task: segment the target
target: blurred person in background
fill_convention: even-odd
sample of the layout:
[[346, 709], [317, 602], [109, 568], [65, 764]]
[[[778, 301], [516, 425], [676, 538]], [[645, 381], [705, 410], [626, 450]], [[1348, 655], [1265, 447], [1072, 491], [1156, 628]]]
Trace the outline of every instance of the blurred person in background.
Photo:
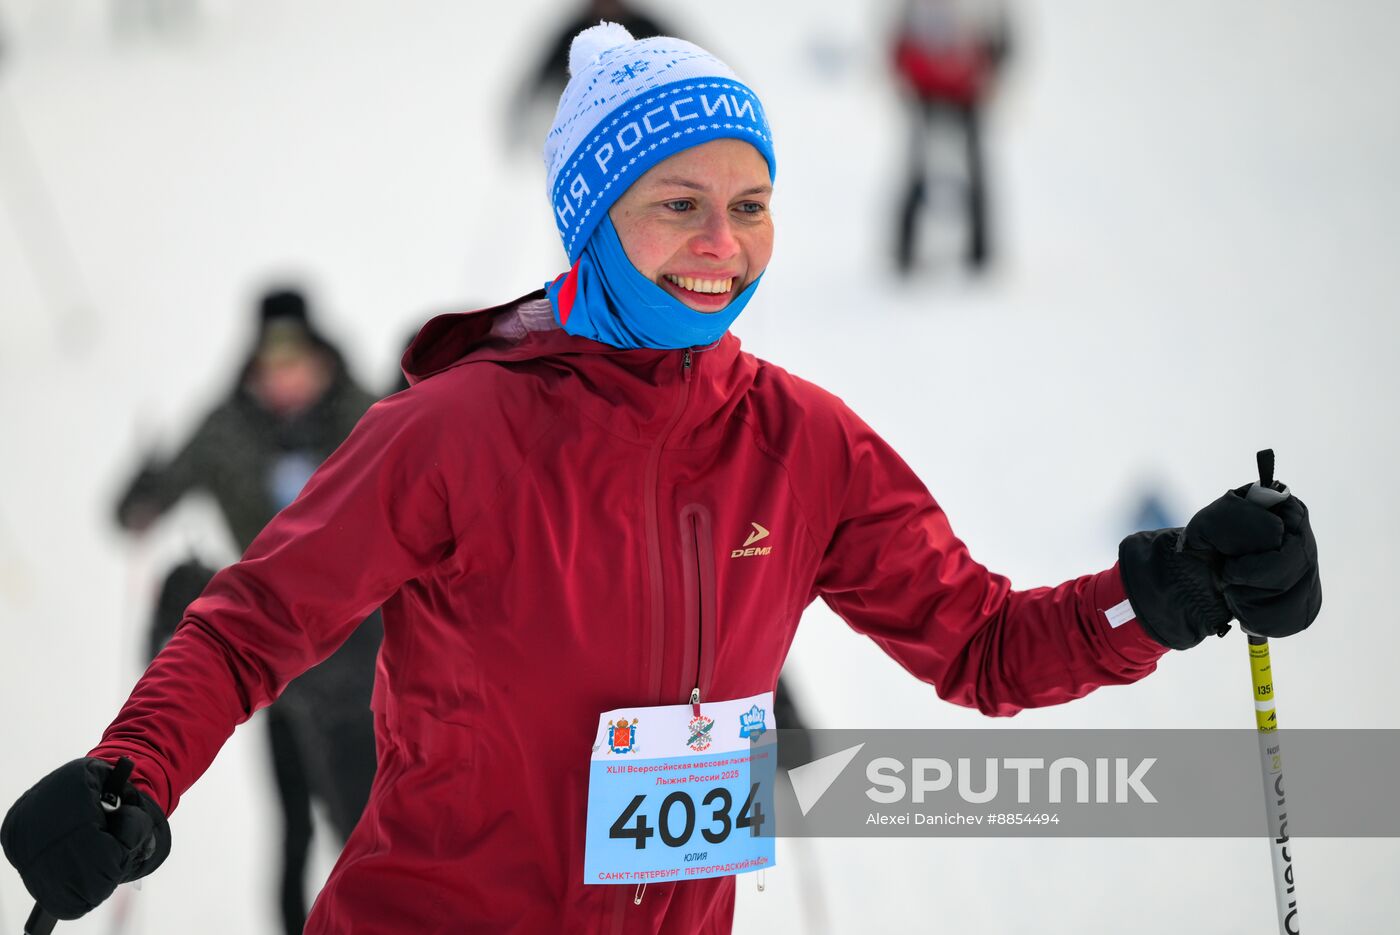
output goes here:
[[[142, 533], [187, 493], [199, 489], [213, 496], [240, 550], [246, 550], [265, 525], [295, 498], [315, 470], [345, 438], [375, 399], [353, 379], [339, 350], [314, 326], [304, 294], [294, 289], [274, 289], [259, 300], [256, 338], [232, 391], [205, 419], [173, 459], [150, 458], [122, 495], [116, 513], [121, 526]], [[382, 623], [376, 611], [327, 662], [292, 683], [266, 715], [284, 839], [279, 904], [286, 933], [302, 932], [308, 907], [305, 878], [314, 827], [312, 802], [321, 802], [342, 845], [367, 803], [375, 768], [373, 725], [369, 704]], [[194, 560], [178, 567], [167, 577], [150, 642], [156, 649], [173, 635], [175, 623], [213, 573]]]
[[569, 52], [573, 38], [584, 29], [604, 21], [620, 24], [636, 38], [648, 38], [661, 35], [674, 35], [673, 31], [629, 0], [585, 0], [572, 14], [560, 19], [558, 28], [551, 32], [544, 56], [528, 78], [529, 96], [547, 98], [552, 104], [557, 102], [569, 78]]
[[[507, 137], [512, 146], [531, 145], [548, 122], [553, 116], [553, 110], [568, 80], [568, 59], [571, 40], [581, 31], [602, 21], [618, 23], [638, 38], [678, 34], [629, 0], [585, 0], [553, 21], [556, 25], [545, 30], [544, 53], [535, 66], [525, 74], [518, 93], [510, 100], [507, 116]], [[547, 107], [548, 114], [539, 113]]]
[[112, 32], [118, 36], [130, 34], [162, 34], [189, 27], [197, 21], [200, 13], [200, 3], [196, 0], [111, 0], [109, 15]]
[[161, 585], [147, 635], [147, 663], [152, 660], [173, 636], [189, 605], [196, 600], [218, 571], [192, 555], [169, 571]]
[[905, 0], [893, 46], [893, 66], [906, 98], [910, 124], [909, 167], [907, 181], [896, 215], [896, 269], [902, 274], [910, 274], [918, 262], [921, 213], [930, 201], [931, 190], [944, 180], [930, 173], [930, 162], [940, 140], [957, 140], [963, 155], [964, 265], [971, 272], [981, 272], [993, 256], [988, 222], [988, 184], [982, 136], [982, 111], [1008, 53], [1009, 29], [1002, 0]]
[[[647, 838], [621, 815], [608, 833], [589, 820], [591, 750], [629, 741], [626, 727], [601, 722], [611, 711], [658, 706], [679, 725], [704, 705], [746, 704], [772, 690], [805, 608], [818, 598], [944, 699], [1000, 717], [1145, 678], [1170, 648], [1185, 649], [1226, 631], [1233, 617], [1259, 635], [1283, 637], [1308, 627], [1321, 606], [1316, 544], [1301, 500], [1259, 505], [1252, 485], [1224, 493], [1185, 526], [1128, 536], [1113, 567], [1048, 588], [1022, 590], [974, 561], [932, 495], [886, 442], [833, 395], [745, 352], [729, 329], [761, 282], [773, 249], [775, 149], [761, 100], [722, 62], [690, 43], [666, 37], [637, 41], [614, 23], [584, 30], [570, 47], [571, 76], [545, 147], [549, 198], [570, 268], [541, 288], [494, 308], [434, 318], [403, 357], [411, 388], [376, 404], [302, 492], [200, 596], [95, 749], [42, 778], [8, 812], [0, 842], [41, 905], [77, 915], [164, 861], [171, 842], [167, 816], [240, 722], [341, 643], [367, 608], [384, 605], [385, 638], [374, 698], [380, 769], [370, 803], [314, 908], [306, 930], [313, 935], [493, 932], [727, 933], [733, 924], [734, 866], [706, 879], [585, 884], [585, 850], [606, 838]], [[122, 806], [106, 819], [98, 792], [121, 756], [135, 763]]]

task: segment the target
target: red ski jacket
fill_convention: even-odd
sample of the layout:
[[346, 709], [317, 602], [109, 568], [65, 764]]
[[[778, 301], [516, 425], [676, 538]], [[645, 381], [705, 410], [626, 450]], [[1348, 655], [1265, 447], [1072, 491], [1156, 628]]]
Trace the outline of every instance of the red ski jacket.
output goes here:
[[137, 781], [169, 812], [237, 725], [274, 699], [286, 682], [333, 651], [357, 623], [382, 604], [385, 629], [374, 699], [379, 763], [371, 800], [311, 914], [310, 935], [490, 932], [728, 932], [732, 922], [734, 879], [654, 883], [634, 906], [634, 885], [583, 885], [585, 809], [590, 754], [599, 712], [619, 707], [687, 702], [697, 686], [703, 699], [732, 699], [773, 689], [803, 609], [818, 597], [947, 700], [997, 716], [1064, 701], [1148, 674], [1164, 651], [1133, 622], [1111, 628], [1104, 613], [1125, 599], [1117, 568], [1052, 587], [1020, 592], [973, 560], [922, 483], [885, 443], [834, 396], [744, 352], [732, 334], [701, 350], [620, 350], [550, 329], [513, 342], [490, 335], [506, 306], [429, 321], [404, 360], [414, 386], [375, 405], [301, 493], [197, 601], [91, 755], [135, 760]]
[[896, 71], [922, 100], [944, 101], [959, 104], [973, 104], [981, 98], [992, 74], [992, 60], [976, 45], [935, 49], [921, 43], [917, 37], [901, 37], [895, 44], [893, 55]]

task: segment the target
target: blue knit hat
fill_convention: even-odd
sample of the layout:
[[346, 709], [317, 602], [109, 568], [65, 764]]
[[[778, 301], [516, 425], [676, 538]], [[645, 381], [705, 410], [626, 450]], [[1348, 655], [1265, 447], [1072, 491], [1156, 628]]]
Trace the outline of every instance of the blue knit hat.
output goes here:
[[771, 181], [776, 169], [770, 128], [759, 98], [724, 63], [692, 43], [666, 36], [636, 41], [623, 26], [605, 22], [580, 32], [573, 40], [569, 61], [570, 80], [563, 94], [544, 149], [549, 192], [558, 229], [571, 265], [577, 260], [600, 218], [637, 178], [653, 166], [680, 151], [719, 138], [735, 138], [751, 143], [767, 160]]

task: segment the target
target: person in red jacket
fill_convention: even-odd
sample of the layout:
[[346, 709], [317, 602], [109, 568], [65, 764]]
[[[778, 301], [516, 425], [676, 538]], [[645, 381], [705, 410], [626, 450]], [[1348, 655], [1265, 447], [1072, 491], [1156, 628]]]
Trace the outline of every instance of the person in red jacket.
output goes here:
[[[1169, 647], [1188, 648], [1240, 616], [1253, 632], [1280, 637], [1309, 625], [1320, 605], [1315, 546], [1304, 507], [1294, 498], [1272, 512], [1231, 491], [1180, 528], [1130, 536], [1115, 567], [1049, 588], [1020, 591], [973, 560], [926, 488], [891, 448], [835, 396], [743, 351], [728, 328], [760, 282], [772, 251], [773, 138], [759, 98], [723, 64], [692, 44], [663, 37], [636, 42], [618, 25], [600, 24], [574, 40], [568, 85], [545, 150], [554, 215], [571, 267], [544, 288], [498, 307], [430, 320], [403, 359], [412, 387], [375, 405], [301, 493], [203, 593], [92, 752], [44, 777], [9, 810], [0, 839], [37, 902], [62, 919], [84, 914], [123, 881], [149, 874], [169, 853], [169, 815], [233, 730], [299, 673], [331, 653], [369, 609], [382, 605], [385, 629], [374, 694], [379, 766], [370, 802], [311, 913], [308, 933], [729, 932], [735, 883], [731, 874], [627, 886], [585, 882], [592, 757], [624, 757], [659, 741], [655, 711], [677, 712], [696, 750], [710, 746], [711, 713], [771, 691], [804, 609], [817, 597], [945, 699], [1001, 717], [1145, 677]], [[630, 721], [624, 753], [601, 749], [619, 716]], [[125, 786], [111, 764], [122, 756], [135, 766]], [[755, 703], [744, 728], [756, 728], [764, 712]]]
[[906, 0], [892, 50], [893, 67], [907, 98], [911, 132], [910, 163], [896, 218], [896, 271], [908, 275], [918, 262], [920, 216], [928, 202], [931, 187], [929, 165], [935, 141], [951, 139], [962, 153], [962, 204], [965, 234], [964, 267], [975, 273], [984, 270], [992, 259], [992, 238], [989, 224], [988, 183], [982, 133], [984, 107], [993, 91], [1009, 47], [1007, 15], [1002, 0]]

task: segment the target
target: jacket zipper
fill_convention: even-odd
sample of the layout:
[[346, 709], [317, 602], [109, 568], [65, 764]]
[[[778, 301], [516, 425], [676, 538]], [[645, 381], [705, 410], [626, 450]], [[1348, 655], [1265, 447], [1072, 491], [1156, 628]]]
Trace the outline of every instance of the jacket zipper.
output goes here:
[[699, 706], [708, 671], [705, 653], [714, 651], [715, 575], [709, 510], [700, 504], [690, 504], [681, 511], [683, 535], [682, 549], [685, 560], [686, 608], [687, 630], [693, 632], [692, 644], [695, 648], [693, 679], [688, 689], [688, 699], [693, 709], [692, 716], [700, 716]]
[[705, 647], [704, 632], [705, 613], [707, 605], [704, 599], [702, 567], [701, 563], [702, 547], [698, 518], [692, 517], [692, 534], [695, 553], [695, 566], [696, 581], [695, 598], [697, 606], [697, 622], [696, 663], [694, 685], [690, 697], [693, 717], [700, 717], [701, 684], [703, 661], [703, 652]]
[[[648, 461], [646, 486], [648, 491], [646, 514], [652, 606], [651, 672], [648, 698], [661, 697], [662, 670], [665, 642], [665, 608], [659, 521], [659, 461], [666, 443], [681, 417], [688, 402], [693, 361], [692, 349], [685, 348], [682, 355], [682, 390], [675, 409], [653, 448]], [[640, 906], [646, 887], [646, 883], [639, 883], [634, 891], [632, 903]], [[615, 931], [620, 931], [622, 915], [614, 915]]]
[[645, 507], [648, 545], [649, 578], [651, 587], [651, 637], [650, 674], [647, 699], [661, 698], [662, 672], [665, 638], [665, 607], [662, 574], [662, 554], [659, 525], [659, 462], [665, 445], [681, 417], [688, 402], [692, 364], [692, 351], [685, 348], [682, 358], [682, 390], [673, 413], [652, 449], [648, 460], [646, 481], [647, 499]]

